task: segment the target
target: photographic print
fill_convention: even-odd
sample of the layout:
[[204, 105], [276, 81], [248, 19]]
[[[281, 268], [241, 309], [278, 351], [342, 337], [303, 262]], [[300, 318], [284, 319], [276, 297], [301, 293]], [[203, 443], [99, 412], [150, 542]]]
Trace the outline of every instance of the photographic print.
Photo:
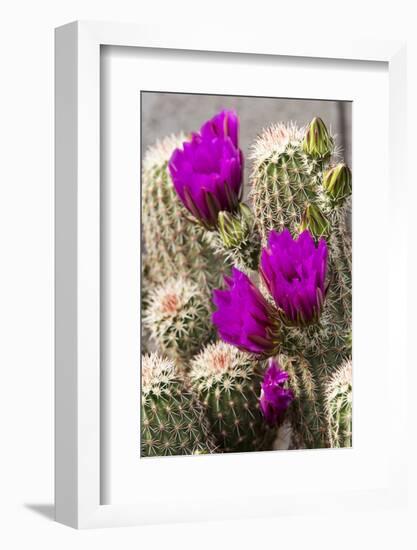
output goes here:
[[351, 227], [352, 201], [351, 144], [352, 104], [346, 101], [230, 96], [143, 91], [141, 95], [141, 317], [142, 321], [141, 378], [141, 457], [352, 447], [352, 250]]

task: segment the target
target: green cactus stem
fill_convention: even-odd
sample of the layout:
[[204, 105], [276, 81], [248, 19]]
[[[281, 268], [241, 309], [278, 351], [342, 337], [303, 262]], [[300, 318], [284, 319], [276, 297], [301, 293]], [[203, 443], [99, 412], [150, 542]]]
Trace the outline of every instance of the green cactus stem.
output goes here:
[[176, 279], [171, 279], [149, 291], [148, 296], [148, 305], [143, 320], [144, 327], [149, 331], [151, 338], [156, 344], [159, 350], [172, 359], [178, 360], [180, 364], [186, 363], [199, 351], [202, 346], [210, 341], [214, 336], [214, 330], [210, 318], [210, 305], [208, 299], [196, 284], [180, 277]]
[[328, 421], [329, 436], [332, 447], [342, 447], [344, 448], [352, 446], [352, 365], [351, 361], [346, 361], [332, 376], [326, 388], [326, 406]]
[[176, 147], [180, 147], [186, 139], [185, 134], [177, 136], [169, 136], [148, 149], [143, 161], [142, 180], [142, 220], [144, 247], [148, 269], [148, 280], [152, 283], [162, 283], [169, 278], [181, 276], [197, 283], [204, 292], [209, 296], [212, 288], [218, 285], [224, 266], [223, 258], [217, 258], [209, 245], [204, 238], [205, 231], [200, 225], [189, 222], [189, 215], [179, 200], [174, 189], [173, 184], [167, 169], [168, 160]]
[[190, 378], [192, 386], [207, 409], [207, 414], [212, 432], [220, 448], [225, 452], [238, 452], [271, 449], [273, 440], [276, 436], [276, 431], [268, 427], [259, 409], [259, 400], [264, 363], [253, 360], [246, 354], [223, 342], [217, 342], [206, 347], [191, 363]]
[[182, 379], [176, 370], [173, 362], [163, 358], [155, 354], [142, 356], [142, 367], [141, 442], [141, 457], [204, 454], [213, 453], [216, 449], [214, 439], [210, 433], [204, 409], [193, 392], [186, 387]]
[[[334, 206], [327, 198], [323, 186], [323, 170], [327, 164], [305, 152], [305, 136], [308, 129], [298, 128], [294, 125], [279, 124], [267, 129], [259, 136], [253, 147], [253, 169], [250, 194], [263, 247], [266, 243], [269, 230], [274, 229], [281, 232], [286, 227], [295, 235], [307, 228], [318, 238], [321, 234], [327, 238], [329, 247], [329, 282], [328, 301], [334, 312], [333, 323], [350, 326], [351, 318], [351, 239], [345, 226], [351, 202], [347, 200], [341, 205]], [[331, 151], [335, 155], [334, 139], [327, 140], [327, 146], [333, 143]], [[332, 157], [326, 156], [326, 162], [331, 162]], [[323, 120], [319, 124], [322, 133]]]
[[[351, 344], [347, 337], [351, 328], [351, 240], [348, 225], [351, 203], [348, 193], [351, 188], [350, 173], [344, 168], [329, 175], [327, 170], [338, 154], [334, 138], [330, 135], [321, 119], [314, 119], [307, 128], [298, 128], [294, 125], [279, 124], [265, 130], [257, 139], [253, 148], [253, 169], [250, 194], [257, 223], [263, 246], [271, 229], [280, 231], [287, 227], [295, 236], [307, 228], [317, 239], [322, 236], [327, 239], [329, 253], [328, 270], [328, 286], [323, 313], [318, 324], [305, 330], [287, 328], [281, 339], [283, 343], [281, 363], [290, 375], [290, 384], [296, 395], [290, 412], [293, 429], [294, 446], [312, 448], [331, 446], [327, 425], [326, 400], [326, 388], [329, 380], [337, 369], [351, 354]], [[326, 173], [328, 178], [326, 189], [323, 182]], [[343, 193], [343, 200], [334, 200]]]

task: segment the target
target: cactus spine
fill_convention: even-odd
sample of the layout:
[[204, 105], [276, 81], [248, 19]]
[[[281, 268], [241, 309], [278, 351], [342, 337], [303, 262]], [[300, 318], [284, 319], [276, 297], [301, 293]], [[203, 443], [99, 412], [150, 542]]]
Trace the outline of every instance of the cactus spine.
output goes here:
[[180, 362], [187, 361], [200, 350], [201, 346], [208, 342], [215, 335], [210, 319], [210, 309], [208, 300], [196, 284], [182, 278], [170, 279], [162, 285], [156, 287], [149, 292], [147, 309], [143, 321], [144, 326], [149, 332], [153, 341], [157, 344], [158, 348], [169, 357]]
[[277, 432], [269, 428], [263, 418], [259, 408], [259, 399], [262, 376], [263, 363], [253, 360], [246, 354], [223, 342], [217, 342], [206, 347], [191, 363], [190, 378], [192, 386], [207, 409], [207, 414], [212, 432], [220, 448], [225, 452], [237, 452], [270, 449]]
[[332, 447], [352, 447], [352, 365], [350, 361], [346, 361], [332, 376], [326, 389], [326, 405], [328, 420], [329, 436]]
[[[295, 236], [307, 227], [316, 237], [324, 235], [327, 239], [329, 251], [329, 286], [326, 298], [326, 305], [318, 326], [310, 328], [306, 331], [288, 328], [281, 362], [290, 374], [290, 383], [297, 397], [291, 408], [293, 431], [298, 446], [313, 448], [330, 446], [325, 406], [326, 385], [333, 372], [351, 353], [348, 337], [351, 325], [351, 242], [346, 224], [350, 205], [347, 194], [351, 189], [348, 178], [350, 173], [340, 169], [328, 175], [326, 171], [337, 154], [334, 144], [334, 140], [328, 133], [323, 121], [315, 118], [307, 128], [298, 128], [294, 125], [278, 124], [264, 131], [254, 144], [253, 151], [254, 163], [250, 194], [263, 246], [271, 229], [280, 231], [287, 227]], [[335, 179], [340, 171], [343, 176], [343, 198], [339, 192], [335, 201]], [[323, 185], [324, 177], [328, 185]], [[329, 196], [329, 188], [334, 196]]]
[[215, 443], [209, 431], [203, 408], [193, 393], [185, 386], [172, 361], [162, 358], [155, 353], [143, 356], [141, 369], [142, 379], [141, 430], [141, 457], [197, 454], [207, 454], [215, 451]]

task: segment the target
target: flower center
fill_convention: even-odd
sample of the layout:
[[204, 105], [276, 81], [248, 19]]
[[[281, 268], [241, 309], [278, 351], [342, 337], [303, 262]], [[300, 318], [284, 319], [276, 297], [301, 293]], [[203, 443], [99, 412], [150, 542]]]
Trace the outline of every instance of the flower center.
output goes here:
[[230, 363], [230, 359], [229, 355], [225, 352], [219, 352], [214, 355], [212, 359], [212, 370], [217, 373], [219, 373], [225, 371], [229, 367]]
[[153, 374], [153, 370], [152, 368], [148, 366], [142, 365], [141, 373], [142, 377], [142, 384], [144, 387], [148, 386], [151, 382]]
[[176, 312], [177, 309], [179, 304], [179, 300], [177, 295], [175, 294], [167, 294], [167, 295], [163, 297], [161, 304], [161, 308], [163, 312], [168, 314]]

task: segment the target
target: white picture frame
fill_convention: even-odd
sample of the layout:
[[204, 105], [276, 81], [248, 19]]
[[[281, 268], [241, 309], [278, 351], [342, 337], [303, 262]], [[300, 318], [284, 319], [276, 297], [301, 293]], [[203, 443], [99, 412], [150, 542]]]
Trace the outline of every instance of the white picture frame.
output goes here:
[[[387, 450], [382, 444], [380, 453], [386, 455], [386, 478], [380, 488], [362, 486], [361, 490], [332, 492], [298, 491], [284, 503], [274, 502], [273, 487], [269, 493], [271, 505], [252, 514], [241, 499], [219, 494], [217, 501], [192, 507], [174, 495], [158, 491], [158, 498], [147, 495], [147, 506], [131, 503], [101, 504], [101, 462], [100, 335], [100, 49], [102, 45], [280, 56], [296, 58], [323, 58], [335, 60], [378, 61], [388, 64], [389, 92], [390, 220], [393, 229], [388, 244], [391, 256], [390, 281], [404, 281], [403, 289], [395, 295], [387, 289], [389, 317], [405, 320], [406, 245], [396, 246], [395, 236], [402, 234], [405, 222], [398, 204], [404, 199], [405, 177], [403, 170], [405, 145], [405, 45], [400, 42], [374, 41], [329, 43], [298, 38], [292, 42], [269, 36], [249, 36], [242, 31], [212, 33], [210, 29], [195, 29], [185, 36], [168, 27], [154, 27], [107, 23], [76, 22], [56, 29], [56, 322], [56, 520], [76, 528], [130, 525], [165, 521], [231, 518], [257, 515], [307, 511], [312, 508], [325, 510], [337, 500], [345, 509], [372, 506], [399, 506], [405, 498], [406, 480], [404, 470], [405, 406], [392, 410], [392, 425], [397, 426], [395, 446]], [[396, 342], [396, 395], [405, 393], [407, 366], [405, 333], [398, 324], [390, 326]], [[302, 455], [297, 456], [302, 467]]]

